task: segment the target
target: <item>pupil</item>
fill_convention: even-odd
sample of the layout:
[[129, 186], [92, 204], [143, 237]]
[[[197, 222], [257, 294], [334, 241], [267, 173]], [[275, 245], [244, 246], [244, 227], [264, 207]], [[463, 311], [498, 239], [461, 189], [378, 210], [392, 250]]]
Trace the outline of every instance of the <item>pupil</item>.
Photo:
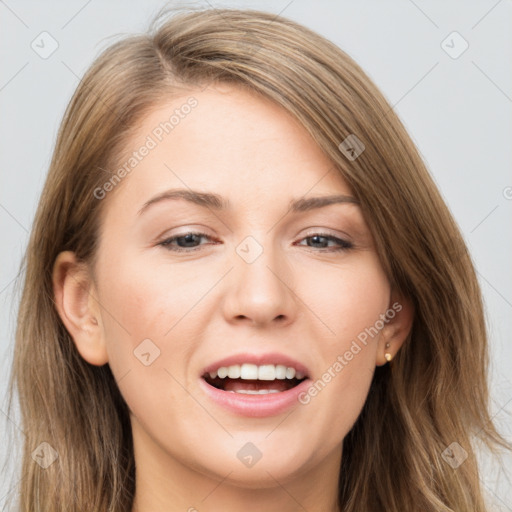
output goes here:
[[322, 242], [318, 242], [319, 239], [324, 239], [325, 241], [325, 237], [323, 236], [316, 235], [312, 237], [311, 236], [311, 240], [314, 245], [314, 243], [318, 243], [322, 244]]
[[[194, 243], [194, 242], [193, 238], [199, 236], [195, 234], [187, 234], [177, 239], [178, 245], [182, 247], [186, 247], [190, 246], [185, 244], [189, 243]], [[180, 240], [183, 240], [186, 239], [186, 243], [184, 244], [180, 243]]]

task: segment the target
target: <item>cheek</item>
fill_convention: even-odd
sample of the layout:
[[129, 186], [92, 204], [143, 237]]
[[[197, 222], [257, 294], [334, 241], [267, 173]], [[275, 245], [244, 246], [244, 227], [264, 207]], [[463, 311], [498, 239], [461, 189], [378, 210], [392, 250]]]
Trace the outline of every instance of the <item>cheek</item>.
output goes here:
[[308, 390], [301, 398], [301, 403], [311, 414], [311, 423], [320, 431], [335, 431], [337, 436], [332, 436], [327, 444], [339, 442], [348, 432], [359, 415], [366, 399], [375, 369], [378, 342], [383, 324], [381, 318], [389, 306], [390, 289], [388, 281], [375, 255], [366, 254], [352, 266], [334, 269], [328, 275], [317, 281], [325, 293], [318, 293], [313, 296], [312, 309], [323, 313], [322, 319], [332, 332], [328, 335], [319, 339], [319, 348], [321, 364], [317, 369], [316, 379]]
[[193, 340], [199, 338], [190, 320], [193, 316], [192, 308], [200, 299], [197, 281], [185, 278], [178, 265], [175, 270], [170, 267], [163, 271], [125, 254], [119, 264], [106, 264], [98, 275], [98, 281], [103, 283], [100, 294], [104, 332], [110, 367], [132, 415], [149, 425], [158, 424], [163, 405], [172, 403], [173, 415], [185, 410], [191, 405], [179, 384], [184, 382], [183, 371], [194, 350]]
[[305, 265], [298, 274], [299, 282], [303, 289], [300, 293], [309, 309], [316, 315], [325, 328], [326, 351], [331, 354], [333, 350], [342, 350], [346, 343], [350, 341], [373, 326], [385, 312], [389, 305], [390, 291], [389, 283], [376, 256], [368, 251], [342, 265], [326, 267], [324, 271], [320, 272], [313, 268], [309, 270]]
[[[199, 301], [201, 286], [189, 276], [186, 280], [178, 265], [164, 269], [149, 265], [137, 257], [126, 252], [119, 262], [104, 261], [98, 263], [98, 282], [102, 284], [99, 291], [105, 340], [109, 357], [109, 363], [117, 380], [129, 373], [132, 380], [136, 378], [141, 384], [141, 390], [151, 381], [154, 387], [156, 383], [153, 379], [165, 379], [164, 367], [174, 372], [175, 361], [186, 362], [193, 347], [189, 340], [194, 339], [195, 332], [183, 332], [192, 327], [187, 321], [192, 306]], [[168, 343], [172, 339], [172, 348]]]
[[139, 255], [127, 251], [118, 263], [106, 262], [98, 273], [98, 280], [102, 285], [100, 293], [105, 319], [106, 328], [113, 332], [105, 332], [107, 341], [115, 341], [120, 335], [123, 340], [130, 339], [136, 345], [146, 338], [153, 339], [157, 345], [167, 338], [195, 304], [199, 302], [209, 282], [206, 277], [202, 278], [178, 264], [154, 266]]

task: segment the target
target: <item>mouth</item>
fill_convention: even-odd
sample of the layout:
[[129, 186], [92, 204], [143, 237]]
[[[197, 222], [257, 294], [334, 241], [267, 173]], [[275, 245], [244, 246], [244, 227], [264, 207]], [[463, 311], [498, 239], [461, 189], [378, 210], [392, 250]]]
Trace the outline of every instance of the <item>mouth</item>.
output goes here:
[[259, 365], [248, 363], [244, 363], [225, 366], [220, 366], [213, 370], [204, 373], [202, 377], [208, 385], [225, 392], [249, 395], [263, 395], [281, 393], [292, 389], [298, 386], [308, 378], [307, 374], [294, 366], [289, 366], [281, 364], [267, 364]]
[[276, 353], [258, 354], [247, 352], [247, 353], [234, 355], [207, 366], [200, 374], [200, 386], [206, 398], [211, 404], [239, 417], [252, 418], [262, 418], [276, 416], [299, 404], [299, 397], [310, 387], [312, 375], [307, 367], [297, 361], [283, 354]]

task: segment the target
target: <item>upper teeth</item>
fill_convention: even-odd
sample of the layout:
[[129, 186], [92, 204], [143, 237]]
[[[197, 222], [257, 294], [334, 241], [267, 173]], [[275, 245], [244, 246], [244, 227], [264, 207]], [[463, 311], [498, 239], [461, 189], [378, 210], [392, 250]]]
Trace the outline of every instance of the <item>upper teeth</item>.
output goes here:
[[234, 365], [226, 367], [220, 367], [215, 371], [209, 372], [210, 378], [224, 378], [228, 377], [233, 379], [252, 380], [264, 380], [271, 381], [277, 379], [291, 379], [295, 378], [299, 379], [303, 379], [305, 375], [301, 372], [292, 367], [287, 367], [283, 365], [275, 365], [269, 364], [260, 366], [253, 364], [243, 364], [241, 365]]

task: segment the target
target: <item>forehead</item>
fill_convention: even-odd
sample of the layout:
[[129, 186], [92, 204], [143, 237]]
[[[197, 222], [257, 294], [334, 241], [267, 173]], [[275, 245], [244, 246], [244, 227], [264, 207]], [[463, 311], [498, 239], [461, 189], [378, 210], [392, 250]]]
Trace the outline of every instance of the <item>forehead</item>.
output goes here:
[[232, 197], [232, 203], [243, 199], [245, 204], [263, 205], [278, 200], [288, 203], [292, 197], [333, 193], [350, 195], [350, 190], [333, 163], [324, 153], [298, 121], [277, 104], [255, 93], [235, 87], [218, 85], [199, 91], [187, 91], [154, 107], [142, 120], [128, 143], [118, 165], [129, 170], [120, 186], [119, 195], [140, 206], [152, 195], [170, 188], [191, 188], [214, 192]]

